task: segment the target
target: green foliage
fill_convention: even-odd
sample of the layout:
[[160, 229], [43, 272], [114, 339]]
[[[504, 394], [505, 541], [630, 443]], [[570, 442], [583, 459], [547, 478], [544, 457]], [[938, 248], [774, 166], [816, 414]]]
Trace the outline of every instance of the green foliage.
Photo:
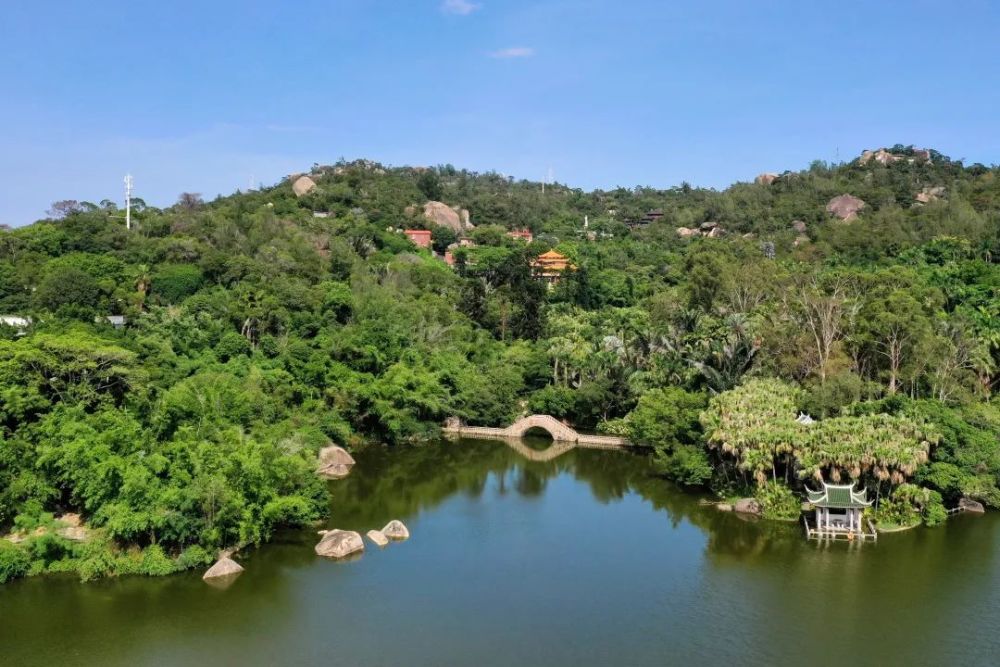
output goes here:
[[947, 514], [942, 501], [941, 495], [936, 491], [924, 488], [911, 484], [902, 484], [895, 488], [890, 498], [884, 499], [880, 504], [876, 512], [876, 519], [879, 524], [891, 526], [910, 526], [920, 521], [930, 527], [939, 525], [947, 519]]
[[686, 485], [702, 485], [712, 478], [713, 468], [704, 449], [700, 445], [702, 432], [699, 415], [706, 405], [706, 395], [687, 392], [679, 388], [652, 389], [644, 394], [628, 417], [628, 432], [632, 441], [653, 448], [656, 464], [661, 473]]
[[927, 461], [930, 448], [940, 437], [933, 425], [906, 416], [880, 413], [851, 415], [826, 419], [804, 424], [795, 419], [795, 405], [800, 394], [795, 388], [774, 380], [751, 380], [742, 386], [713, 398], [702, 418], [709, 445], [736, 459], [741, 470], [751, 472], [758, 484], [763, 484], [770, 474], [772, 481], [777, 481], [779, 469], [784, 469], [786, 478], [793, 469], [799, 478], [809, 477], [839, 482], [843, 475], [855, 480], [899, 483], [916, 472], [919, 465]]
[[163, 303], [177, 303], [198, 291], [203, 282], [203, 275], [201, 270], [196, 266], [188, 264], [166, 264], [159, 267], [152, 277], [151, 284], [151, 292], [159, 298]]
[[[18, 547], [30, 561], [3, 547], [6, 577], [46, 571], [74, 571], [84, 579], [126, 572], [158, 574], [204, 564], [218, 548], [263, 542], [279, 527], [309, 524], [327, 510], [325, 488], [313, 474], [315, 452], [329, 439], [351, 446], [369, 441], [399, 445], [437, 436], [442, 420], [455, 415], [472, 424], [502, 425], [526, 411], [551, 414], [585, 430], [600, 426], [652, 446], [660, 472], [683, 483], [729, 489], [755, 487], [775, 518], [791, 512], [790, 494], [810, 478], [859, 480], [902, 516], [913, 505], [928, 524], [939, 520], [935, 491], [950, 505], [965, 495], [1000, 508], [1000, 413], [989, 397], [1000, 381], [1000, 177], [996, 168], [968, 167], [935, 153], [931, 162], [817, 164], [767, 185], [740, 183], [724, 190], [628, 188], [590, 192], [517, 180], [453, 168], [397, 169], [362, 161], [314, 166], [315, 192], [297, 198], [287, 183], [204, 202], [190, 195], [168, 209], [142, 208], [127, 231], [111, 209], [64, 202], [55, 219], [0, 233], [0, 314], [33, 319], [27, 331], [0, 325], [0, 529], [49, 526], [56, 513], [79, 511], [95, 536], [82, 545], [49, 534]], [[420, 207], [429, 199], [471, 211], [474, 247], [454, 248], [455, 269], [413, 247], [397, 230], [423, 223]], [[575, 267], [551, 287], [537, 277], [534, 260], [551, 247], [568, 256]], [[830, 225], [825, 203], [846, 191], [867, 203], [857, 222]], [[698, 228], [708, 221], [727, 230], [724, 238], [680, 238], [677, 227]], [[928, 490], [928, 497], [892, 494], [909, 478]], [[457, 240], [453, 231], [431, 229], [438, 252]], [[124, 331], [93, 322], [113, 313], [128, 316]], [[536, 237], [531, 245], [507, 238], [507, 231], [529, 227]], [[653, 208], [664, 212], [660, 221], [629, 227]], [[916, 202], [925, 187], [939, 188], [936, 202]], [[805, 222], [807, 243], [791, 225], [793, 219]], [[811, 426], [795, 421], [800, 410], [817, 419]]]
[[27, 550], [0, 538], [0, 585], [13, 579], [25, 576], [28, 572], [31, 564], [31, 559]]
[[760, 504], [763, 518], [773, 520], [788, 520], [793, 521], [798, 519], [801, 513], [801, 501], [788, 486], [776, 481], [768, 481], [756, 488], [754, 496]]
[[245, 337], [234, 331], [229, 331], [223, 335], [219, 342], [215, 347], [216, 354], [220, 360], [224, 362], [240, 356], [247, 356], [251, 354], [253, 350], [251, 344]]

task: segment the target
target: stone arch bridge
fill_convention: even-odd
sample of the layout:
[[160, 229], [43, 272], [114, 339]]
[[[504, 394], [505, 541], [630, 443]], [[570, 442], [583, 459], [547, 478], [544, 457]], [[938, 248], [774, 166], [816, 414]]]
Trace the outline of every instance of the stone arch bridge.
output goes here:
[[521, 438], [531, 429], [540, 429], [546, 431], [552, 438], [555, 443], [571, 443], [579, 446], [601, 448], [619, 448], [632, 446], [627, 439], [616, 436], [582, 434], [551, 416], [535, 414], [521, 418], [505, 428], [465, 426], [452, 419], [443, 429], [444, 432], [473, 438], [502, 439]]

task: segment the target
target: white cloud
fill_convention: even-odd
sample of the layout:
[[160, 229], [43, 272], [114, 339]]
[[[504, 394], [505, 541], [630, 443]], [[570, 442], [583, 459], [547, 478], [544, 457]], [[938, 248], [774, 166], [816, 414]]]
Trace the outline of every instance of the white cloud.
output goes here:
[[466, 0], [444, 0], [441, 5], [441, 11], [445, 13], [465, 16], [470, 14], [479, 9], [482, 5]]
[[535, 50], [530, 47], [511, 47], [491, 52], [490, 57], [501, 59], [524, 58], [532, 57], [535, 53]]

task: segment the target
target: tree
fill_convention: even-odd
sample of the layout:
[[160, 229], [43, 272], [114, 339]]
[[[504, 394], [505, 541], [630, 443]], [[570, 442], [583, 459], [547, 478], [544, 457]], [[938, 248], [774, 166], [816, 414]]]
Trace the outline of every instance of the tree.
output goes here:
[[83, 206], [76, 200], [61, 200], [53, 203], [48, 211], [48, 215], [54, 219], [63, 219], [73, 214], [83, 212]]
[[417, 186], [427, 199], [433, 201], [439, 201], [442, 197], [442, 189], [439, 177], [436, 171], [430, 169], [423, 171], [417, 181]]
[[844, 279], [836, 277], [826, 285], [815, 278], [798, 286], [787, 309], [792, 313], [797, 326], [808, 334], [812, 354], [811, 371], [818, 374], [821, 384], [826, 381], [830, 363], [835, 347], [852, 325], [857, 310], [857, 306], [850, 287]]
[[177, 206], [181, 209], [187, 211], [192, 211], [202, 207], [204, 202], [200, 193], [183, 192], [178, 197]]
[[102, 300], [103, 291], [95, 278], [81, 269], [73, 266], [65, 266], [54, 269], [43, 278], [36, 291], [33, 298], [38, 307], [53, 312], [67, 306], [76, 311], [97, 309]]
[[885, 294], [877, 295], [867, 301], [861, 314], [861, 329], [864, 340], [869, 341], [876, 354], [885, 361], [887, 380], [887, 390], [890, 395], [897, 392], [904, 364], [911, 360], [917, 343], [930, 332], [930, 322], [925, 313], [921, 304], [913, 295], [911, 290], [897, 289]]
[[698, 415], [707, 403], [705, 394], [693, 394], [678, 388], [652, 389], [641, 397], [636, 407], [626, 418], [630, 437], [633, 442], [654, 448], [657, 466], [662, 472], [686, 485], [702, 485], [712, 477], [713, 469], [701, 445], [702, 430]]
[[433, 249], [439, 253], [444, 253], [450, 245], [456, 243], [458, 239], [458, 234], [449, 227], [438, 225], [434, 225], [431, 230], [431, 234]]
[[198, 291], [203, 282], [203, 275], [199, 267], [188, 264], [163, 264], [152, 275], [150, 282], [151, 293], [157, 296], [163, 303], [177, 303]]

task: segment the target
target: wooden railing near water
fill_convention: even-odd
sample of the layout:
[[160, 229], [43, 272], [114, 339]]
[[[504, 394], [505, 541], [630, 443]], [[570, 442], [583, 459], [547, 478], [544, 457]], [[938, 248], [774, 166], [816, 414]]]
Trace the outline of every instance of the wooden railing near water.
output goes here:
[[505, 428], [468, 426], [453, 421], [443, 428], [443, 432], [474, 438], [499, 439], [522, 438], [530, 429], [540, 429], [546, 431], [556, 443], [570, 443], [586, 447], [614, 449], [633, 446], [626, 438], [616, 436], [581, 434], [571, 427], [549, 415], [535, 415], [524, 417]]

